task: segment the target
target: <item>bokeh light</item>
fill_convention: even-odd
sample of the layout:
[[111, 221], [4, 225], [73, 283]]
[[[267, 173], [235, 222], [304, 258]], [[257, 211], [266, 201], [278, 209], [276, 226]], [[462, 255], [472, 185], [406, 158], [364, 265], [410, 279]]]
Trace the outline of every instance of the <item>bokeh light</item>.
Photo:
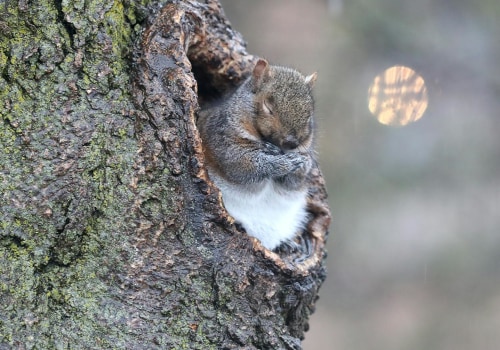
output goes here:
[[427, 90], [424, 79], [411, 68], [403, 66], [393, 66], [376, 76], [368, 91], [368, 108], [381, 124], [393, 126], [404, 126], [420, 119], [424, 113], [428, 105], [428, 97]]

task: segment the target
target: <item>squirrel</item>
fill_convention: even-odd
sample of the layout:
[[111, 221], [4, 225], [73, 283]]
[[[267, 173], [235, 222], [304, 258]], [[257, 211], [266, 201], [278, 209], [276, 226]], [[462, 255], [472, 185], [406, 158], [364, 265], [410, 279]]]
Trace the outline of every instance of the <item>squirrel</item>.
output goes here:
[[307, 177], [315, 161], [314, 152], [314, 103], [312, 95], [312, 89], [317, 77], [316, 73], [306, 76], [291, 68], [271, 65], [264, 59], [258, 59], [252, 73], [230, 97], [215, 106], [199, 112], [197, 125], [201, 138], [209, 177], [222, 192], [222, 200], [227, 211], [244, 229], [246, 233], [260, 240], [265, 248], [272, 250], [285, 243], [294, 246], [293, 238], [304, 228], [308, 218], [306, 203], [308, 192]]

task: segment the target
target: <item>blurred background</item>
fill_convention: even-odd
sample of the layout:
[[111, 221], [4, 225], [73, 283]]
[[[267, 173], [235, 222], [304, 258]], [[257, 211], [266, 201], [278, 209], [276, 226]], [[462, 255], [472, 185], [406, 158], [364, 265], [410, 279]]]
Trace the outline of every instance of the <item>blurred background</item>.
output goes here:
[[[328, 277], [320, 292], [320, 299], [303, 344], [305, 349], [364, 350], [368, 349], [423, 350], [500, 349], [500, 2], [496, 0], [348, 0], [253, 0], [221, 0], [232, 25], [247, 39], [249, 52], [266, 58], [273, 63], [295, 67], [306, 74], [318, 71], [319, 77], [315, 89], [318, 125], [318, 148], [322, 170], [327, 181], [330, 203], [334, 218], [328, 243]], [[371, 103], [376, 105], [374, 114], [385, 111], [393, 125], [384, 125], [370, 112], [368, 105], [370, 85]], [[381, 74], [392, 66], [405, 66], [414, 70], [404, 74]]]

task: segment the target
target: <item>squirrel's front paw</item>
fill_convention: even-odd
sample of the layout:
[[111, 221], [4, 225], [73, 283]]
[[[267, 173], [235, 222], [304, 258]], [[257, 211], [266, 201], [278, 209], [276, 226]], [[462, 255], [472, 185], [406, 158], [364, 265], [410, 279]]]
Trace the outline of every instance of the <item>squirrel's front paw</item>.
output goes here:
[[313, 158], [307, 154], [301, 154], [304, 160], [302, 167], [297, 171], [304, 175], [308, 173], [311, 169], [313, 165]]
[[300, 155], [299, 153], [291, 152], [278, 156], [273, 164], [276, 171], [275, 176], [280, 177], [296, 171], [304, 166], [306, 160], [304, 156]]
[[273, 144], [268, 142], [264, 142], [263, 144], [263, 148], [265, 153], [271, 155], [275, 155], [275, 156], [283, 154], [282, 150], [277, 146]]
[[275, 178], [276, 182], [285, 188], [289, 190], [298, 190], [304, 187], [307, 176], [313, 164], [313, 159], [306, 154], [297, 154], [301, 157], [302, 161], [295, 169], [281, 176]]

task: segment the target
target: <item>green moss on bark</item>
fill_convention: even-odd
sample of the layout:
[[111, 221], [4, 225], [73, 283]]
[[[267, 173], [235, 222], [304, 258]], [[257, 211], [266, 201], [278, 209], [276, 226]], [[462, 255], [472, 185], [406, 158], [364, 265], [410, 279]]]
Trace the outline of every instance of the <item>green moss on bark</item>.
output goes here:
[[[135, 200], [138, 144], [134, 136], [134, 109], [129, 89], [130, 52], [137, 29], [137, 17], [141, 16], [135, 4], [113, 1], [43, 1], [26, 5], [10, 2], [3, 9], [0, 40], [0, 197], [2, 204], [0, 212], [0, 347], [51, 348], [125, 348], [127, 330], [132, 326], [125, 321], [131, 317], [121, 302], [111, 302], [113, 272], [119, 271], [125, 258], [134, 255], [134, 250], [124, 232]], [[168, 197], [168, 187], [162, 190]]]

